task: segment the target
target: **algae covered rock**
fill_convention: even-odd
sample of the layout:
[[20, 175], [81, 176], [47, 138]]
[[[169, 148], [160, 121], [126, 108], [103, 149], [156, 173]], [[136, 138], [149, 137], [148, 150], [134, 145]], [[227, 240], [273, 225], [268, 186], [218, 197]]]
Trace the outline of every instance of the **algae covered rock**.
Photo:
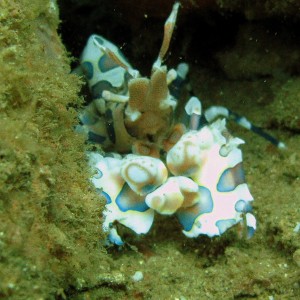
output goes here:
[[[70, 74], [69, 60], [56, 32], [59, 21], [57, 7], [54, 1], [0, 1], [0, 8], [0, 198], [0, 297], [7, 297], [28, 299], [54, 297], [71, 284], [76, 286], [78, 280], [91, 284], [100, 273], [99, 264], [94, 261], [101, 261], [102, 257], [98, 240], [101, 235], [99, 223], [102, 204], [90, 187], [88, 180], [89, 174], [85, 164], [84, 145], [82, 138], [74, 134], [73, 127], [76, 122], [76, 113], [73, 107], [79, 107], [81, 102], [78, 93], [81, 83], [78, 78]], [[106, 263], [102, 261], [102, 270], [106, 270]]]

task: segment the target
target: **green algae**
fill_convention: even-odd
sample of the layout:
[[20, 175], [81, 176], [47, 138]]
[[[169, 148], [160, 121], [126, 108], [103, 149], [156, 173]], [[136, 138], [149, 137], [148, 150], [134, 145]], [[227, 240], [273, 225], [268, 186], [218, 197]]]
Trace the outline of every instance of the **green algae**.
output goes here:
[[[299, 202], [300, 184], [300, 168], [298, 123], [296, 119], [299, 115], [299, 77], [290, 75], [278, 76], [271, 71], [275, 60], [264, 61], [265, 53], [260, 52], [258, 47], [249, 47], [244, 43], [243, 65], [236, 65], [235, 55], [241, 52], [241, 44], [227, 50], [227, 56], [216, 54], [220, 69], [225, 62], [233, 67], [230, 79], [208, 69], [192, 66], [191, 79], [195, 92], [202, 99], [205, 107], [214, 104], [224, 105], [246, 116], [257, 124], [268, 127], [271, 132], [286, 142], [288, 149], [282, 153], [264, 141], [234, 125], [229, 125], [233, 134], [247, 140], [243, 148], [245, 168], [250, 189], [255, 198], [254, 212], [258, 220], [258, 229], [253, 239], [247, 241], [233, 228], [220, 238], [201, 237], [195, 240], [184, 237], [175, 218], [156, 217], [154, 226], [146, 237], [137, 237], [124, 230], [124, 235], [130, 246], [120, 251], [110, 248], [107, 255], [99, 241], [103, 236], [101, 229], [101, 213], [103, 205], [88, 182], [89, 174], [84, 153], [85, 149], [83, 138], [74, 134], [73, 127], [76, 123], [76, 107], [80, 107], [82, 100], [78, 95], [82, 83], [80, 79], [70, 73], [70, 60], [56, 33], [59, 22], [57, 10], [43, 1], [1, 1], [0, 4], [0, 144], [0, 298], [23, 299], [257, 299], [298, 299], [300, 295], [299, 268], [298, 260], [300, 245], [299, 232], [293, 231], [300, 220]], [[142, 271], [145, 279], [135, 283], [131, 277], [137, 271]], [[259, 68], [254, 67], [253, 57], [260, 57], [265, 64]], [[270, 48], [281, 53], [281, 44], [271, 40]], [[260, 76], [264, 70], [265, 65], [269, 71], [267, 80]], [[244, 41], [248, 32], [243, 31], [240, 35]], [[283, 65], [296, 63], [294, 57]], [[247, 76], [240, 76], [242, 69], [247, 70]], [[255, 28], [260, 36], [264, 35], [260, 28]]]
[[1, 249], [0, 254], [0, 297], [7, 297], [28, 299], [43, 298], [52, 298], [71, 285], [77, 286], [79, 282], [90, 282], [95, 274], [101, 273], [99, 264], [94, 262], [104, 260], [99, 245], [101, 204], [90, 187], [84, 152], [83, 139], [74, 134], [73, 126], [76, 122], [76, 111], [66, 107], [71, 103], [78, 106], [81, 102], [78, 93], [81, 83], [77, 77], [70, 75], [69, 61], [56, 33], [58, 22], [57, 12], [40, 1], [1, 1], [0, 6], [0, 118], [1, 127], [0, 138], [0, 228]]

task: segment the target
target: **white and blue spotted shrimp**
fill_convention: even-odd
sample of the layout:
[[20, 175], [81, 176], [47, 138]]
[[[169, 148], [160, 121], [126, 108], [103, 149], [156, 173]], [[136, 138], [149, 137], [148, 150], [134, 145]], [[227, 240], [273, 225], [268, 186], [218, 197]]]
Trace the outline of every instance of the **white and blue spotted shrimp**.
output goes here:
[[167, 52], [175, 22], [179, 5], [176, 3], [170, 16], [165, 25], [165, 37], [158, 57], [152, 68], [151, 78], [141, 77], [138, 71], [133, 69], [116, 46], [99, 35], [91, 35], [81, 57], [81, 67], [87, 79], [94, 100], [87, 107], [80, 116], [82, 124], [78, 129], [86, 132], [90, 141], [100, 143], [104, 149], [125, 153], [134, 149], [135, 153], [148, 152], [158, 155], [158, 150], [162, 142], [170, 132], [165, 129], [172, 128], [174, 111], [177, 104], [176, 99], [170, 93], [168, 87], [176, 78], [175, 85], [180, 84], [180, 74], [186, 75], [185, 65], [179, 65], [179, 73], [172, 69], [168, 73], [166, 67], [161, 65], [163, 58]]
[[174, 116], [178, 100], [178, 92], [187, 75], [188, 67], [184, 62], [175, 69], [168, 70], [162, 63], [164, 57], [167, 52], [175, 25], [179, 6], [176, 2], [165, 24], [163, 42], [157, 59], [153, 64], [150, 78], [140, 76], [139, 72], [132, 67], [115, 45], [98, 35], [91, 35], [81, 57], [81, 65], [89, 85], [93, 100], [80, 115], [81, 124], [77, 129], [86, 133], [90, 141], [101, 144], [104, 150], [116, 152], [109, 156], [104, 156], [94, 152], [89, 153], [90, 166], [98, 172], [91, 180], [107, 202], [104, 214], [103, 230], [108, 233], [108, 241], [121, 246], [123, 242], [117, 231], [115, 224], [119, 223], [131, 229], [138, 234], [145, 234], [151, 229], [155, 213], [166, 215], [176, 215], [185, 235], [189, 237], [196, 237], [202, 234], [211, 237], [221, 235], [229, 228], [238, 223], [245, 224], [248, 231], [248, 237], [252, 236], [256, 228], [256, 220], [252, 212], [251, 203], [253, 199], [246, 183], [242, 163], [242, 151], [237, 147], [245, 142], [234, 137], [227, 131], [225, 118], [214, 121], [216, 117], [231, 118], [241, 125], [260, 134], [278, 146], [283, 147], [277, 140], [259, 130], [247, 120], [240, 117], [223, 107], [213, 107], [202, 113], [201, 100], [192, 96], [185, 106], [185, 121], [177, 123]]

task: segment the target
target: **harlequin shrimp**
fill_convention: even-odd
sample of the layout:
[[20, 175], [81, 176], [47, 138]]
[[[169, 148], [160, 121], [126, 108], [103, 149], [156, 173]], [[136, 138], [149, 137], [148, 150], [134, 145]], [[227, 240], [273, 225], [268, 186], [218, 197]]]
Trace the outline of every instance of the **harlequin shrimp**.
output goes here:
[[248, 231], [248, 237], [252, 236], [256, 228], [256, 220], [252, 212], [251, 203], [253, 199], [246, 183], [242, 163], [242, 153], [239, 147], [244, 141], [231, 135], [226, 128], [226, 119], [233, 119], [239, 124], [258, 133], [280, 147], [285, 146], [247, 121], [223, 107], [211, 107], [203, 113], [200, 100], [193, 96], [185, 105], [183, 121], [176, 124], [175, 111], [178, 105], [178, 93], [188, 73], [188, 65], [181, 62], [176, 69], [168, 70], [162, 63], [168, 49], [176, 21], [179, 3], [175, 3], [171, 13], [165, 23], [163, 41], [158, 57], [153, 65], [150, 78], [142, 77], [138, 71], [133, 68], [115, 45], [101, 36], [93, 34], [89, 39], [81, 57], [81, 67], [87, 80], [93, 100], [80, 114], [81, 125], [78, 125], [78, 131], [86, 133], [89, 141], [100, 144], [104, 151], [114, 151], [109, 154], [89, 152], [89, 163], [96, 173], [90, 180], [106, 200], [104, 215], [103, 229], [108, 235], [108, 242], [119, 245], [124, 243], [117, 231], [117, 223], [124, 225], [138, 234], [145, 234], [151, 229], [155, 213], [166, 215], [175, 215], [181, 225], [186, 236], [191, 237], [206, 235], [210, 237], [222, 235], [227, 229], [238, 223], [244, 224]]

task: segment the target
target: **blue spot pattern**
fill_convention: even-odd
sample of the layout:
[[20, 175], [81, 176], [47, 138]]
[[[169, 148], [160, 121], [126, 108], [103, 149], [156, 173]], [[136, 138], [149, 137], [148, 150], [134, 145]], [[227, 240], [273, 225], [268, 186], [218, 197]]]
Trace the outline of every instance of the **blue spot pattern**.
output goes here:
[[218, 227], [220, 235], [221, 235], [229, 228], [233, 226], [236, 222], [236, 220], [234, 219], [229, 219], [225, 220], [220, 220], [216, 222], [216, 226]]
[[103, 191], [102, 190], [101, 195], [105, 197], [106, 201], [106, 204], [110, 204], [112, 202], [111, 197], [105, 192]]
[[104, 40], [99, 36], [98, 35], [94, 35], [94, 39], [101, 45], [103, 45], [104, 44]]
[[250, 203], [248, 201], [242, 200], [238, 200], [235, 205], [235, 210], [238, 212], [245, 213], [250, 212], [252, 211], [252, 207]]
[[86, 61], [84, 62], [83, 62], [81, 66], [84, 74], [87, 78], [89, 80], [93, 78], [94, 70], [93, 71], [93, 66], [91, 62]]
[[199, 202], [194, 205], [190, 207], [184, 208], [182, 208], [177, 211], [176, 215], [180, 223], [183, 227], [185, 231], [189, 231], [191, 230], [196, 219], [196, 218], [202, 214], [206, 213], [210, 213], [213, 209], [213, 201], [210, 190], [203, 186], [199, 186], [200, 197]]
[[253, 227], [247, 226], [247, 237], [248, 239], [252, 238], [255, 232], [255, 229]]
[[123, 246], [124, 244], [124, 243], [120, 237], [113, 231], [110, 231], [109, 235], [108, 236], [108, 240], [109, 242], [118, 246]]
[[155, 190], [156, 188], [156, 186], [154, 185], [149, 184], [143, 187], [142, 188], [142, 193], [144, 194], [148, 194]]
[[93, 176], [95, 177], [93, 178], [99, 179], [104, 176], [103, 175], [103, 174], [101, 170], [97, 168], [97, 174]]
[[90, 125], [90, 126], [95, 124], [96, 123], [98, 119], [94, 114], [90, 114], [86, 112], [81, 116], [80, 117], [80, 121], [85, 125]]
[[220, 178], [217, 185], [217, 190], [220, 192], [230, 192], [234, 190], [237, 186], [243, 183], [245, 183], [245, 177], [244, 172], [242, 167], [242, 163], [238, 163], [237, 165], [232, 168], [229, 168], [224, 171], [220, 177]]
[[149, 209], [144, 200], [144, 197], [136, 194], [131, 189], [127, 183], [125, 183], [122, 189], [118, 195], [115, 202], [121, 211], [124, 212], [131, 210], [142, 212], [144, 212]]
[[98, 66], [99, 70], [103, 73], [107, 72], [115, 68], [119, 67], [119, 65], [115, 62], [107, 55], [106, 54], [102, 56], [101, 57], [98, 62]]
[[90, 131], [88, 133], [88, 140], [94, 142], [101, 144], [103, 144], [105, 142], [106, 138], [106, 137], [96, 134]]
[[111, 83], [105, 80], [101, 80], [96, 83], [91, 87], [91, 91], [92, 95], [95, 99], [103, 97], [102, 96], [102, 92], [105, 90], [112, 91], [113, 89], [113, 87]]

